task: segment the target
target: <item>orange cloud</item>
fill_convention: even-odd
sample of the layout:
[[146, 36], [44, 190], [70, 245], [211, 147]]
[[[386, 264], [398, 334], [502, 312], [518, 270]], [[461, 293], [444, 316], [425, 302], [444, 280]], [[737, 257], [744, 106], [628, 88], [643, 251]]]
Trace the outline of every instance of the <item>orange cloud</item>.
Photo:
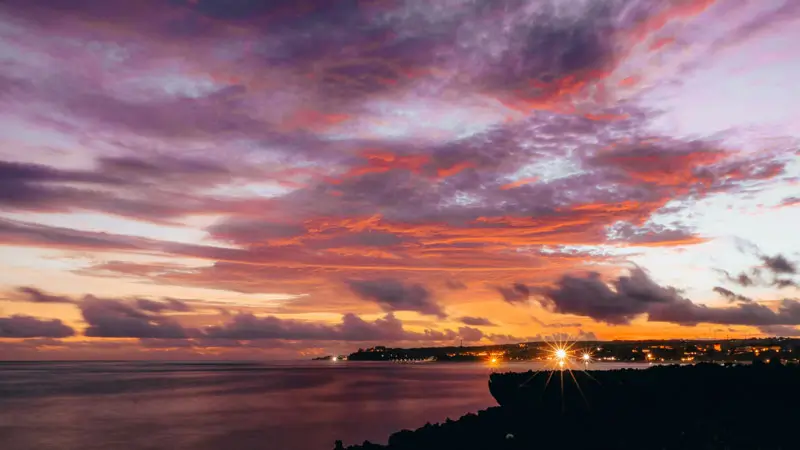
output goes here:
[[365, 159], [365, 164], [351, 168], [349, 171], [342, 175], [342, 179], [329, 180], [335, 184], [341, 183], [342, 180], [371, 173], [382, 173], [397, 169], [404, 169], [415, 173], [419, 173], [424, 165], [431, 161], [428, 155], [400, 155], [385, 151], [369, 149], [362, 152], [361, 157]]
[[655, 15], [649, 17], [638, 25], [631, 33], [634, 39], [639, 40], [662, 29], [671, 21], [681, 19], [686, 19], [694, 17], [704, 12], [716, 2], [716, 0], [682, 0], [676, 5], [668, 7], [663, 11]]
[[474, 163], [468, 162], [461, 162], [446, 168], [441, 168], [437, 170], [437, 174], [439, 178], [444, 178], [452, 176], [468, 168], [475, 167]]
[[675, 42], [675, 37], [667, 37], [665, 38], [660, 38], [655, 40], [650, 46], [650, 51], [657, 51]]
[[650, 152], [637, 150], [633, 151], [616, 153], [612, 152], [602, 155], [597, 160], [602, 163], [622, 168], [633, 181], [651, 183], [663, 186], [670, 186], [687, 185], [705, 181], [696, 174], [697, 167], [708, 166], [721, 161], [729, 155], [727, 152], [715, 151], [679, 152], [658, 151]]
[[594, 121], [611, 121], [624, 120], [630, 117], [628, 114], [594, 114], [589, 113], [585, 114], [586, 119], [587, 118]]
[[633, 75], [635, 76], [629, 76], [623, 79], [619, 82], [619, 86], [622, 87], [631, 87], [637, 84], [641, 81], [641, 76], [637, 76]]
[[526, 177], [528, 178], [523, 178], [507, 184], [502, 185], [500, 188], [502, 190], [507, 190], [522, 186], [528, 184], [534, 183], [538, 181], [540, 177]]
[[339, 114], [325, 113], [313, 110], [298, 110], [283, 119], [280, 123], [279, 129], [283, 131], [309, 130], [314, 131], [324, 131], [332, 127], [351, 119], [351, 116], [346, 114]]

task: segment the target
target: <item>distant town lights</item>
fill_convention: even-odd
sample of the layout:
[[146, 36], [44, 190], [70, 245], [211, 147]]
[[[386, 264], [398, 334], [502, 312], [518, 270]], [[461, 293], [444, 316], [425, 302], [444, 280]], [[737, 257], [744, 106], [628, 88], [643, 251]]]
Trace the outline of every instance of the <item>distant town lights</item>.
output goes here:
[[587, 362], [591, 359], [590, 355], [588, 353], [584, 353], [582, 356], [582, 359]]

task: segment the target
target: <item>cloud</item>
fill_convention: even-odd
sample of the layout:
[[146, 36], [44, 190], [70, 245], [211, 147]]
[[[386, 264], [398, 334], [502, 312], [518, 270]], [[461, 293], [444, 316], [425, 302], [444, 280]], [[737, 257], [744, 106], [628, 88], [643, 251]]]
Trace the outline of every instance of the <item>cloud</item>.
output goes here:
[[488, 334], [484, 337], [496, 345], [509, 344], [532, 342], [540, 342], [544, 340], [542, 336], [538, 334], [534, 336], [520, 337], [512, 335], [497, 333], [499, 334]]
[[[736, 131], [684, 135], [657, 126], [669, 113], [650, 94], [686, 86], [691, 62], [716, 67], [714, 55], [793, 17], [797, 7], [741, 4], [716, 6], [714, 1], [652, 0], [577, 2], [565, 9], [563, 1], [455, 1], [443, 8], [435, 2], [143, 1], [137, 2], [10, 0], [0, 5], [0, 28], [13, 30], [0, 36], [0, 46], [9, 47], [0, 77], [0, 102], [13, 125], [0, 160], [0, 207], [11, 214], [0, 220], [0, 245], [85, 253], [96, 263], [78, 268], [71, 276], [125, 277], [137, 282], [253, 293], [305, 294], [280, 307], [281, 313], [358, 311], [373, 302], [386, 312], [411, 311], [442, 318], [458, 296], [434, 297], [435, 287], [456, 291], [468, 286], [492, 286], [508, 304], [527, 302], [532, 289], [597, 264], [616, 265], [631, 247], [684, 247], [713, 239], [713, 229], [700, 235], [683, 209], [702, 200], [755, 194], [792, 176], [795, 147], [742, 151]], [[126, 312], [107, 303], [100, 316], [128, 334], [196, 334], [183, 305], [167, 300], [132, 299], [120, 294]], [[601, 300], [563, 300], [549, 308], [579, 311], [620, 324], [651, 311], [634, 292], [603, 291], [599, 281], [591, 289], [618, 303], [605, 312]], [[748, 271], [728, 279], [744, 286], [770, 284], [781, 289], [797, 284], [786, 272], [767, 281]], [[61, 301], [57, 295], [20, 291], [15, 298], [36, 302]], [[112, 333], [95, 318], [94, 332]], [[644, 70], [657, 56], [658, 71]], [[351, 292], [336, 291], [344, 282]]]
[[414, 311], [421, 314], [434, 315], [442, 318], [446, 316], [445, 312], [432, 298], [429, 292], [424, 286], [417, 284], [407, 284], [395, 279], [385, 279], [363, 280], [348, 280], [347, 283], [351, 290], [363, 299], [375, 302], [385, 310], [390, 312], [397, 311]]
[[[171, 218], [194, 214], [202, 214], [226, 212], [236, 209], [241, 202], [190, 193], [194, 188], [208, 188], [263, 176], [263, 171], [245, 167], [237, 167], [235, 172], [229, 165], [210, 160], [153, 155], [146, 157], [132, 156], [100, 157], [91, 169], [61, 169], [39, 164], [0, 161], [1, 186], [0, 204], [11, 211], [53, 212], [96, 211], [134, 219], [156, 222], [166, 222]], [[126, 193], [120, 193], [118, 188], [124, 188]]]
[[799, 205], [800, 205], [800, 197], [788, 197], [784, 199], [780, 203], [779, 207], [793, 207]]
[[192, 311], [192, 307], [184, 301], [172, 298], [166, 298], [162, 301], [156, 301], [148, 299], [140, 298], [136, 300], [136, 306], [141, 310], [156, 313], [160, 313], [164, 311], [168, 311], [185, 312]]
[[593, 272], [581, 277], [570, 275], [565, 275], [555, 283], [555, 287], [544, 289], [536, 299], [542, 306], [549, 308], [555, 312], [587, 316], [599, 321], [617, 325], [630, 323], [632, 319], [647, 312], [653, 305], [673, 303], [680, 298], [676, 289], [659, 287], [640, 267], [631, 270], [629, 275], [624, 275], [608, 284], [601, 277], [599, 273]]
[[758, 328], [762, 333], [770, 336], [787, 337], [796, 337], [800, 336], [800, 331], [797, 327], [784, 325], [773, 325], [769, 326], [762, 326]]
[[467, 289], [467, 285], [462, 282], [458, 280], [448, 280], [444, 283], [448, 289], [455, 290], [462, 290]]
[[780, 301], [777, 311], [756, 303], [740, 303], [733, 307], [727, 308], [711, 308], [704, 305], [697, 305], [686, 299], [682, 299], [676, 303], [659, 308], [655, 308], [649, 312], [649, 321], [655, 321], [670, 322], [687, 326], [692, 326], [702, 323], [718, 323], [722, 324], [759, 326], [768, 325], [795, 325], [800, 324], [800, 302], [793, 300], [784, 300]]
[[[284, 319], [274, 316], [259, 317], [251, 313], [222, 314], [225, 324], [202, 327], [186, 327], [165, 312], [192, 312], [191, 306], [182, 300], [167, 298], [159, 301], [142, 298], [121, 299], [96, 297], [92, 295], [86, 295], [79, 299], [62, 298], [77, 305], [87, 325], [83, 335], [96, 338], [137, 338], [154, 342], [177, 340], [207, 341], [220, 340], [347, 341], [373, 341], [402, 342], [425, 341], [452, 341], [460, 336], [466, 340], [480, 340], [483, 332], [473, 327], [460, 327], [458, 331], [428, 329], [418, 332], [406, 330], [402, 322], [391, 313], [371, 322], [367, 321], [352, 313], [344, 314], [339, 324]], [[22, 316], [16, 316], [0, 321], [1, 337], [63, 337], [72, 335], [75, 331], [58, 321], [44, 321]]]
[[624, 245], [641, 246], [646, 247], [692, 245], [702, 243], [708, 240], [697, 235], [691, 230], [687, 228], [669, 228], [653, 224], [637, 227], [629, 223], [622, 222], [610, 228], [609, 231], [612, 236], [611, 242], [616, 242]]
[[[748, 247], [740, 250], [750, 253], [755, 253], [761, 261], [763, 265], [751, 268], [752, 277], [743, 271], [736, 277], [732, 277], [726, 270], [717, 270], [722, 273], [728, 281], [735, 283], [743, 287], [754, 286], [772, 286], [780, 289], [798, 286], [798, 282], [790, 278], [798, 273], [797, 265], [786, 257], [780, 254], [773, 256], [762, 254], [758, 248], [753, 244], [749, 243]], [[773, 275], [771, 280], [765, 279], [762, 276], [764, 269]]]
[[576, 340], [581, 341], [596, 341], [599, 339], [598, 338], [594, 332], [590, 331], [585, 331], [581, 329], [581, 330], [578, 331], [578, 336], [577, 334]]
[[401, 321], [391, 313], [372, 322], [368, 322], [353, 314], [344, 314], [340, 323], [332, 324], [305, 322], [280, 318], [272, 316], [258, 317], [251, 314], [237, 314], [227, 325], [207, 327], [204, 335], [209, 338], [243, 340], [266, 339], [329, 341], [372, 341], [389, 342], [412, 341], [444, 341], [456, 339], [457, 333], [451, 330], [440, 331], [426, 330], [420, 333], [405, 330]]
[[578, 328], [582, 326], [582, 323], [577, 322], [571, 323], [547, 323], [542, 321], [535, 316], [531, 316], [531, 319], [537, 324], [545, 328]]
[[747, 303], [752, 302], [752, 299], [735, 293], [725, 288], [717, 286], [713, 288], [713, 291], [721, 295], [726, 298], [730, 302], [740, 302]]
[[9, 317], [0, 317], [0, 338], [32, 338], [36, 337], [53, 338], [61, 338], [73, 336], [75, 332], [72, 328], [64, 324], [61, 320], [55, 319], [49, 320], [45, 320], [23, 315], [16, 315]]
[[773, 285], [781, 289], [789, 287], [793, 287], [797, 288], [798, 286], [798, 282], [788, 279], [783, 279], [775, 278], [774, 282], [773, 280]]
[[33, 287], [18, 287], [15, 292], [22, 295], [18, 300], [39, 303], [59, 303], [76, 304], [88, 326], [84, 332], [85, 336], [96, 337], [163, 338], [168, 339], [187, 338], [197, 334], [197, 330], [185, 329], [171, 318], [162, 314], [166, 312], [189, 312], [194, 310], [186, 301], [168, 297], [160, 300], [154, 300], [143, 298], [120, 299], [112, 298], [98, 298], [92, 295], [86, 295], [79, 299], [61, 295], [52, 295]]
[[673, 323], [686, 326], [694, 326], [700, 323], [761, 326], [766, 325], [800, 325], [800, 302], [788, 299], [780, 301], [777, 311], [756, 303], [739, 301], [734, 307], [716, 308], [696, 304], [680, 295], [678, 289], [657, 285], [645, 271], [638, 267], [610, 282], [604, 282], [599, 273], [590, 273], [585, 276], [564, 275], [553, 288], [544, 288], [536, 299], [539, 303], [555, 312], [587, 316], [599, 321], [615, 325], [628, 324], [635, 318], [646, 314], [649, 321]]
[[26, 286], [24, 287], [18, 287], [13, 294], [16, 300], [37, 303], [74, 303], [74, 300], [67, 296], [52, 295], [33, 287]]
[[91, 296], [85, 296], [78, 305], [85, 321], [88, 325], [84, 332], [87, 337], [184, 339], [192, 336], [193, 331], [185, 328], [171, 318], [156, 314], [149, 313], [155, 303], [148, 301], [144, 303], [145, 309], [116, 299], [102, 299]]
[[501, 286], [496, 288], [506, 302], [513, 304], [527, 302], [530, 295], [530, 290], [525, 284], [519, 283], [515, 283], [509, 287]]
[[473, 327], [466, 326], [464, 327], [458, 327], [458, 336], [465, 341], [474, 342], [481, 340], [484, 336], [484, 333], [480, 330]]
[[466, 325], [475, 326], [498, 326], [492, 322], [487, 318], [481, 317], [477, 317], [465, 316], [460, 318], [459, 317], [459, 321]]
[[547, 335], [543, 336], [543, 340], [547, 342], [558, 342], [587, 341], [594, 341], [598, 340], [594, 332], [585, 332], [584, 330], [580, 329], [577, 334], [565, 333], [552, 333], [551, 335]]
[[766, 268], [776, 274], [797, 274], [797, 266], [782, 255], [779, 254], [774, 256], [762, 256], [761, 258]]
[[724, 274], [725, 278], [729, 281], [739, 285], [743, 287], [747, 287], [751, 286], [755, 284], [755, 280], [750, 276], [746, 273], [742, 272], [736, 277], [731, 276], [730, 273], [724, 270], [717, 270], [721, 273]]

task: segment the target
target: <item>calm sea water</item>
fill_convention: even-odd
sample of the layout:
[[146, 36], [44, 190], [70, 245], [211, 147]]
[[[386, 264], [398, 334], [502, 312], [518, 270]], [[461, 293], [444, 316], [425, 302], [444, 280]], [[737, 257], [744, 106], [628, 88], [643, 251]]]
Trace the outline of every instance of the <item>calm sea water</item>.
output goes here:
[[[71, 362], [0, 362], [0, 450], [107, 450], [111, 449], [134, 450], [186, 449], [209, 450], [331, 450], [337, 438], [351, 445], [366, 440], [385, 444], [390, 434], [404, 428], [414, 429], [428, 422], [438, 422], [496, 405], [488, 390], [489, 367], [475, 363], [408, 364], [318, 361], [262, 364], [257, 363]], [[522, 371], [540, 367], [532, 363], [508, 363], [497, 370]], [[600, 364], [596, 368], [618, 368], [624, 365]]]

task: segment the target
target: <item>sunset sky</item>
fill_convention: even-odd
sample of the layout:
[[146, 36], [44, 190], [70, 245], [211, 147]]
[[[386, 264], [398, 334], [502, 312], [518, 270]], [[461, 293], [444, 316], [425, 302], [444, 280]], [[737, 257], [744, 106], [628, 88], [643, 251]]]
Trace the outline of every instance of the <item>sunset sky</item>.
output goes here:
[[0, 6], [0, 359], [303, 358], [375, 345], [419, 346], [502, 343], [544, 339], [556, 334], [587, 339], [800, 335], [800, 30], [800, 2], [793, 0], [135, 0], [6, 0]]

